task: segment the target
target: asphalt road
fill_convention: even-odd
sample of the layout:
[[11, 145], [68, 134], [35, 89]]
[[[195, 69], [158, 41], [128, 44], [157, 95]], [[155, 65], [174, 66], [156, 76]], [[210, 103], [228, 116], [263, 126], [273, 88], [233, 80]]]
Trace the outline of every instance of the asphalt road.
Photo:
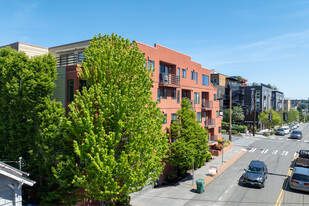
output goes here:
[[[255, 137], [247, 138], [241, 138], [233, 139], [233, 144], [246, 148], [248, 152], [207, 186], [204, 193], [195, 195], [193, 199], [186, 204], [187, 206], [196, 205], [239, 205], [243, 206], [254, 205], [309, 205], [309, 193], [295, 191], [290, 189], [287, 179], [287, 174], [289, 173], [290, 167], [296, 151], [303, 149], [309, 149], [309, 124], [301, 124], [299, 130], [302, 130], [303, 134], [303, 139], [299, 141], [287, 139], [289, 135], [283, 136], [272, 136], [265, 138], [259, 138]], [[260, 160], [265, 162], [268, 167], [269, 174], [264, 187], [262, 189], [243, 186], [239, 183], [239, 179], [247, 167], [251, 160]]]

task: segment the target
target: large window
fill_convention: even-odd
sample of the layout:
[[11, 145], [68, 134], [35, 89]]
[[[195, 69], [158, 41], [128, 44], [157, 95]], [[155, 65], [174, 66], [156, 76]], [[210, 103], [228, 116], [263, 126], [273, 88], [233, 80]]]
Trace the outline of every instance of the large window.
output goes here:
[[219, 117], [219, 111], [216, 111], [216, 117]]
[[172, 99], [176, 99], [176, 89], [172, 89], [171, 92], [171, 97]]
[[78, 62], [83, 62], [84, 60], [84, 56], [83, 51], [79, 51], [81, 52], [78, 52]]
[[172, 113], [171, 116], [171, 123], [174, 123], [172, 122], [176, 121], [176, 113]]
[[163, 99], [167, 99], [167, 89], [161, 88], [160, 91], [160, 95], [162, 98]]
[[202, 85], [207, 86], [209, 86], [209, 76], [205, 75], [202, 75]]
[[201, 112], [197, 112], [197, 121], [201, 123], [202, 121], [202, 113]]
[[194, 104], [199, 104], [200, 102], [200, 94], [198, 93], [194, 93]]
[[74, 81], [75, 80], [71, 79], [70, 80], [69, 79], [67, 83], [68, 85], [67, 96], [67, 100], [68, 102], [72, 102], [74, 97]]
[[151, 60], [148, 60], [148, 68], [150, 71], [154, 71], [155, 66], [155, 62]]
[[182, 69], [182, 78], [187, 78], [187, 73], [186, 69]]
[[191, 80], [194, 80], [195, 78], [195, 72], [193, 71], [191, 71]]
[[217, 99], [217, 97], [215, 93], [214, 95], [214, 101], [218, 100]]
[[195, 82], [197, 85], [198, 81], [198, 74], [199, 73], [195, 72]]
[[179, 105], [180, 101], [180, 92], [181, 91], [177, 90], [177, 102]]

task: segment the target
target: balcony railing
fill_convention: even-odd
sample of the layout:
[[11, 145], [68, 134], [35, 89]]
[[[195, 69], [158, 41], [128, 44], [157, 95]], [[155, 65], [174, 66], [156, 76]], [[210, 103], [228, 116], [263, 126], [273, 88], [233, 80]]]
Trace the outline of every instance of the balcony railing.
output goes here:
[[174, 85], [179, 86], [180, 84], [180, 76], [178, 76], [174, 74], [172, 74], [160, 73], [159, 79], [159, 83], [167, 85]]
[[205, 100], [203, 98], [202, 103], [202, 109], [212, 109], [213, 107], [213, 101]]
[[209, 118], [205, 120], [205, 127], [211, 128], [209, 127], [215, 127], [216, 123], [216, 119], [214, 118]]
[[64, 66], [75, 65], [83, 61], [84, 61], [84, 56], [80, 54], [75, 54], [71, 53], [73, 54], [61, 55], [60, 57], [56, 57], [57, 62], [56, 65], [56, 66], [60, 67], [58, 66]]

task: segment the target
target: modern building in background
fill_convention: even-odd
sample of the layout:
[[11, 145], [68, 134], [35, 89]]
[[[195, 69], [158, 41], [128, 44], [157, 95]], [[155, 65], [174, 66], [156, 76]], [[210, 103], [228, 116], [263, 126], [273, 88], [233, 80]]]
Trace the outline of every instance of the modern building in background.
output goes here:
[[0, 46], [0, 48], [5, 47], [10, 47], [18, 51], [22, 51], [26, 53], [27, 56], [32, 57], [37, 55], [41, 55], [49, 53], [48, 48], [34, 45], [21, 42], [16, 42], [14, 43], [2, 46]]
[[284, 98], [284, 106], [283, 110], [285, 110], [290, 111], [291, 107], [291, 100], [288, 98]]
[[272, 106], [273, 110], [278, 111], [282, 111], [284, 108], [284, 96], [283, 92], [277, 91], [272, 91]]

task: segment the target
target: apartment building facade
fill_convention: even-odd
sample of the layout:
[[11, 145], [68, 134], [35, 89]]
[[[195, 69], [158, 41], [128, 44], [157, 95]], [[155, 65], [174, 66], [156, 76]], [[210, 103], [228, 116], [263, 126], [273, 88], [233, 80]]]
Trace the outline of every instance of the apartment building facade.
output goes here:
[[[191, 61], [191, 57], [157, 44], [151, 46], [138, 42], [139, 49], [145, 54], [146, 66], [150, 68], [153, 67], [153, 77], [154, 83], [152, 89], [152, 94], [153, 100], [158, 102], [158, 106], [166, 118], [163, 124], [163, 130], [171, 124], [176, 118], [176, 113], [181, 107], [181, 102], [184, 97], [190, 100], [192, 107], [191, 109], [196, 112], [197, 118], [201, 125], [208, 129], [209, 133], [209, 140], [215, 140], [221, 136], [221, 118], [219, 115], [219, 103], [217, 100], [217, 89], [210, 83], [210, 70], [202, 68], [201, 64]], [[86, 84], [86, 82], [78, 78], [78, 67], [83, 60], [83, 53], [85, 48], [89, 46], [89, 40], [80, 42], [53, 47], [48, 50], [58, 59], [57, 65], [58, 77], [56, 84], [55, 98], [64, 104], [67, 112], [68, 106], [74, 98], [74, 94], [77, 90], [81, 90]]]
[[284, 108], [284, 96], [283, 92], [277, 91], [272, 91], [272, 106], [273, 110], [278, 111], [282, 111]]

